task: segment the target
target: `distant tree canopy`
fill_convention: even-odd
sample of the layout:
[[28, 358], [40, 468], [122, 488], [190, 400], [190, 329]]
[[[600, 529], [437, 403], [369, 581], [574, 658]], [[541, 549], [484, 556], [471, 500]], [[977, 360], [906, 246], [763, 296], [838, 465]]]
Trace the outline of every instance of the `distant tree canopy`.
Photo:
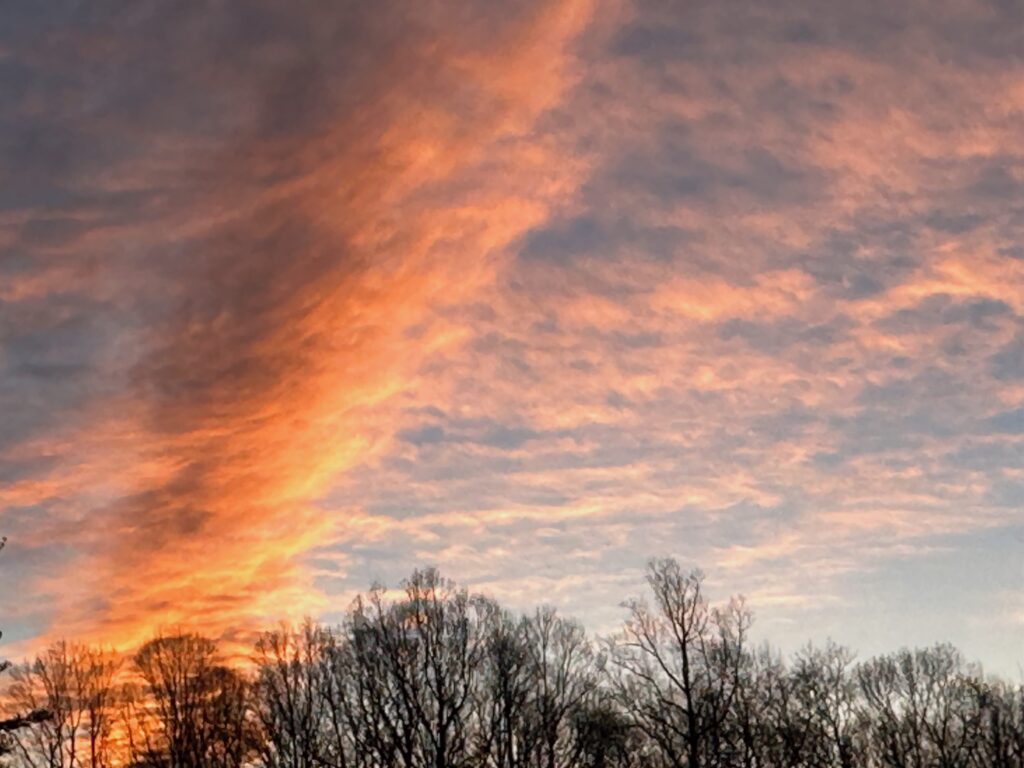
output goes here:
[[581, 625], [547, 608], [516, 616], [488, 598], [461, 589], [432, 570], [415, 571], [394, 598], [378, 587], [355, 600], [340, 626], [283, 626], [260, 636], [246, 671], [226, 666], [214, 641], [191, 634], [156, 637], [128, 658], [61, 641], [31, 662], [14, 668], [8, 704], [13, 712], [48, 710], [53, 716], [11, 732], [10, 762], [35, 768], [104, 768], [118, 765], [157, 768], [773, 768], [1024, 768], [1024, 689], [987, 678], [949, 645], [902, 651], [856, 664], [852, 653], [836, 644], [807, 648], [787, 661], [769, 648], [749, 646], [750, 612], [738, 598], [716, 606], [707, 600], [700, 571], [685, 571], [674, 560], [657, 560], [648, 567], [649, 599], [630, 600], [621, 632], [599, 641], [588, 638]]

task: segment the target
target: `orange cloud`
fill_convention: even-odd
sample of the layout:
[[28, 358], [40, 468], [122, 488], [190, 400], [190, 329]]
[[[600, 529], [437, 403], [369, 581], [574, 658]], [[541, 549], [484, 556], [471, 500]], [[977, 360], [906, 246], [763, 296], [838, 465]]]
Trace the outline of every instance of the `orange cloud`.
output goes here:
[[[16, 468], [0, 495], [12, 533], [52, 569], [24, 564], [25, 582], [58, 604], [45, 631], [136, 641], [157, 625], [189, 624], [214, 632], [320, 608], [377, 578], [390, 581], [428, 560], [521, 606], [551, 598], [603, 629], [615, 623], [617, 600], [637, 588], [644, 557], [668, 552], [705, 565], [716, 589], [750, 591], [785, 638], [871, 615], [857, 580], [915, 565], [1014, 523], [1021, 497], [1022, 328], [1020, 65], [995, 8], [833, 4], [812, 15], [801, 5], [540, 2], [502, 12], [471, 2], [444, 9], [398, 3], [323, 11], [315, 3], [238, 28], [230, 14], [124, 21], [165, 26], [183, 52], [159, 49], [117, 95], [102, 86], [105, 65], [134, 73], [142, 64], [131, 34], [68, 35], [71, 53], [108, 52], [85, 85], [93, 100], [65, 100], [44, 125], [82, 126], [83, 134], [48, 136], [48, 186], [26, 169], [18, 185], [32, 204], [13, 214], [1, 245], [35, 255], [31, 267], [3, 272], [0, 296], [13, 307], [22, 410], [1, 455]], [[39, 44], [25, 58], [58, 72], [76, 69], [64, 50]], [[27, 122], [40, 106], [27, 97], [16, 111]]]
[[[572, 83], [570, 44], [588, 22], [589, 4], [573, 0], [525, 9], [505, 24], [479, 30], [450, 27], [442, 17], [418, 19], [375, 81], [377, 93], [297, 129], [294, 136], [256, 135], [205, 155], [200, 170], [211, 182], [161, 223], [182, 240], [166, 269], [142, 265], [127, 281], [166, 308], [146, 329], [130, 393], [96, 400], [57, 445], [21, 445], [23, 454], [61, 456], [61, 471], [18, 482], [4, 490], [4, 506], [48, 504], [57, 508], [55, 525], [78, 545], [71, 588], [64, 568], [36, 585], [61, 596], [50, 632], [82, 634], [130, 646], [160, 626], [188, 625], [215, 632], [274, 617], [312, 611], [321, 603], [303, 576], [301, 556], [333, 540], [347, 520], [326, 515], [314, 503], [336, 476], [382, 451], [392, 436], [388, 403], [417, 385], [422, 362], [464, 341], [467, 331], [446, 309], [470, 301], [494, 279], [505, 245], [544, 218], [581, 169], [557, 162], [561, 148], [530, 142], [532, 125]], [[49, 281], [68, 291], [69, 267], [58, 267], [6, 288], [5, 301], [40, 296]], [[131, 247], [120, 232], [103, 241], [106, 248]], [[330, 89], [330, 75], [312, 85]]]

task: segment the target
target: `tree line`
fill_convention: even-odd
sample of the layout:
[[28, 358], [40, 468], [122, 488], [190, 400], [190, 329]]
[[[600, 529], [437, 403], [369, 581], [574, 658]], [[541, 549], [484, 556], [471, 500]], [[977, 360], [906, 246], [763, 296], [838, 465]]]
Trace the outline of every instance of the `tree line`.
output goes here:
[[647, 573], [649, 596], [626, 603], [627, 616], [619, 634], [599, 640], [589, 638], [580, 624], [547, 607], [520, 616], [427, 570], [415, 571], [395, 596], [378, 587], [356, 599], [339, 626], [282, 626], [259, 636], [248, 665], [228, 664], [214, 641], [191, 633], [157, 636], [128, 658], [69, 642], [58, 642], [32, 661], [13, 667], [7, 698], [11, 717], [46, 712], [7, 731], [8, 761], [33, 768], [243, 768], [874, 768], [1024, 768], [1024, 688], [986, 677], [949, 645], [902, 651], [860, 662], [839, 644], [809, 647], [789, 658], [749, 641], [751, 614], [740, 598], [714, 605], [705, 595], [702, 575], [668, 559], [650, 562]]

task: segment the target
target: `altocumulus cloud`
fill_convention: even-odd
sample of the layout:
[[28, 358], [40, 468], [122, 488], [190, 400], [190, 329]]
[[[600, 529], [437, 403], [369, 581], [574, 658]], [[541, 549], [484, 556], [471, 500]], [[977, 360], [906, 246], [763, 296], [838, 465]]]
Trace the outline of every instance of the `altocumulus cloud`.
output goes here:
[[671, 553], [703, 565], [717, 590], [747, 591], [765, 634], [792, 644], [831, 632], [866, 650], [948, 637], [1011, 671], [1021, 652], [1005, 632], [1006, 600], [1020, 601], [1024, 582], [1011, 545], [1020, 529], [1024, 310], [1023, 17], [1007, 3], [518, 2], [500, 14], [489, 4], [251, 4], [245, 12], [147, 3], [127, 11], [71, 5], [13, 16], [4, 33], [1, 86], [5, 90], [2, 301], [3, 524], [20, 546], [5, 568], [49, 609], [17, 607], [24, 638], [71, 631], [131, 642], [156, 625], [193, 621], [208, 631], [239, 632], [280, 613], [321, 612], [376, 577], [392, 581], [424, 561], [519, 605], [549, 600], [607, 630], [648, 555]]

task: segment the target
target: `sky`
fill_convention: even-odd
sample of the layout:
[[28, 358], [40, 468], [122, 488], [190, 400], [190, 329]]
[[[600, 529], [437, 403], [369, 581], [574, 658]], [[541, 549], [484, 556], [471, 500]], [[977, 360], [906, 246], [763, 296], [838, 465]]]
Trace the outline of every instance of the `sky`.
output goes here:
[[1007, 0], [719, 1], [519, 0], [117, 3], [0, 3], [0, 529], [11, 540], [0, 561], [0, 611], [8, 651], [23, 652], [62, 635], [129, 648], [160, 629], [187, 627], [231, 640], [282, 618], [338, 618], [356, 592], [428, 565], [519, 610], [549, 602], [599, 634], [615, 631], [651, 557], [670, 556], [703, 569], [713, 598], [742, 592], [755, 614], [755, 637], [789, 650], [833, 637], [865, 655], [948, 640], [998, 674], [1024, 677], [1024, 6]]

